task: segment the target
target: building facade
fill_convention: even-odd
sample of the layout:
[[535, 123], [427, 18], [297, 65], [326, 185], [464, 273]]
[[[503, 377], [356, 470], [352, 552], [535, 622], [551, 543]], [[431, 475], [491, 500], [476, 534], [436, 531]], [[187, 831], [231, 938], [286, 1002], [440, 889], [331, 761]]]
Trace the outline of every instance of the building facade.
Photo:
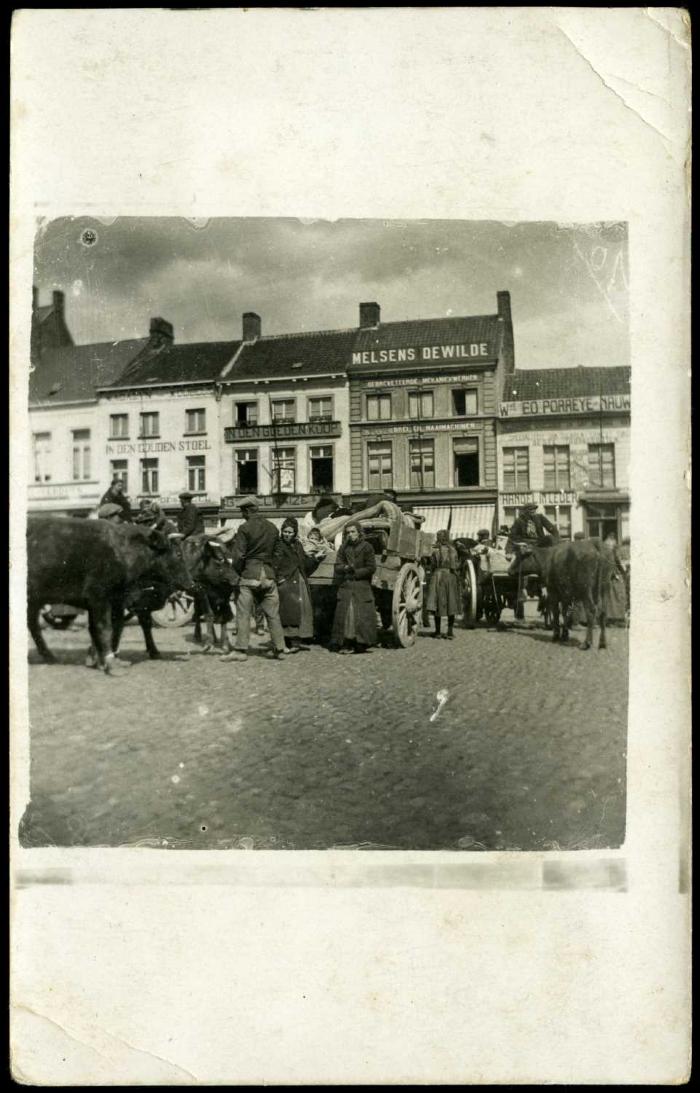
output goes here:
[[349, 398], [346, 365], [355, 338], [356, 330], [262, 336], [260, 317], [253, 313], [243, 315], [244, 338], [239, 351], [220, 376], [222, 415], [222, 518], [229, 523], [240, 517], [239, 504], [246, 495], [255, 494], [261, 497], [268, 516], [301, 515], [310, 509], [321, 494], [331, 494], [339, 499], [350, 492], [348, 424]]
[[562, 538], [571, 538], [577, 531], [589, 536], [603, 536], [613, 531], [620, 542], [629, 537], [630, 485], [630, 418], [631, 412], [630, 369], [617, 367], [601, 368], [580, 368], [520, 370], [507, 379], [499, 417], [499, 523], [511, 524], [523, 503], [534, 500], [558, 528]]
[[497, 459], [497, 429], [500, 389], [514, 367], [514, 346], [509, 293], [499, 292], [497, 313], [483, 316], [382, 323], [378, 303], [360, 304], [360, 325], [349, 362], [351, 487], [354, 494], [369, 493], [391, 486], [398, 492], [400, 500], [425, 518], [424, 529], [430, 531], [449, 528], [453, 536], [474, 536], [479, 528], [495, 526], [498, 482]]

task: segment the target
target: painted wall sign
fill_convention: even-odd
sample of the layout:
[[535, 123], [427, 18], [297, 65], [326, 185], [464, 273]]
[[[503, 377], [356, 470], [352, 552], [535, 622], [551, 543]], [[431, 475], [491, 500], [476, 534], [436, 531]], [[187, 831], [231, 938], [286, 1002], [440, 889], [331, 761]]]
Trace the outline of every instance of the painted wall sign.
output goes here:
[[576, 493], [572, 491], [525, 491], [527, 492], [501, 493], [501, 504], [508, 506], [518, 506], [529, 502], [548, 505], [563, 504], [574, 504], [577, 499]]
[[224, 436], [225, 442], [246, 441], [266, 439], [271, 440], [281, 440], [294, 438], [325, 437], [340, 437], [342, 430], [340, 421], [279, 422], [274, 425], [229, 426], [224, 429]]
[[213, 450], [211, 445], [207, 439], [192, 439], [176, 441], [148, 441], [132, 443], [124, 442], [114, 442], [106, 444], [106, 452], [107, 456], [138, 454], [161, 454], [167, 452], [201, 452]]
[[388, 349], [353, 352], [352, 357], [352, 365], [366, 364], [407, 363], [425, 361], [435, 361], [483, 358], [489, 358], [493, 356], [488, 343], [477, 343], [430, 346], [424, 346], [396, 349]]
[[99, 500], [101, 493], [100, 488], [96, 484], [78, 483], [42, 484], [30, 484], [28, 493], [29, 501], [64, 499], [72, 500], [93, 501]]
[[[313, 509], [319, 499], [319, 494], [298, 494], [286, 493], [281, 500], [280, 506], [277, 495], [265, 495], [260, 497], [261, 507], [267, 509], [275, 509], [288, 507], [301, 508], [308, 510]], [[221, 498], [221, 508], [232, 509], [237, 508], [247, 499], [247, 495], [232, 495]], [[333, 494], [335, 500], [338, 495]]]
[[372, 435], [376, 437], [377, 430], [383, 434], [401, 434], [405, 433], [419, 435], [438, 432], [460, 432], [480, 430], [486, 422], [480, 421], [473, 421], [439, 422], [435, 423], [424, 421], [407, 424], [399, 424], [393, 425], [384, 421], [372, 425], [366, 424], [361, 427], [362, 435]]
[[456, 374], [419, 376], [370, 380], [371, 388], [416, 387], [440, 384], [452, 384], [466, 382], [478, 382], [482, 375], [478, 374]]
[[583, 396], [564, 398], [502, 402], [500, 408], [500, 418], [525, 416], [560, 415], [572, 415], [592, 413], [629, 411], [631, 406], [630, 394], [617, 394], [598, 396]]

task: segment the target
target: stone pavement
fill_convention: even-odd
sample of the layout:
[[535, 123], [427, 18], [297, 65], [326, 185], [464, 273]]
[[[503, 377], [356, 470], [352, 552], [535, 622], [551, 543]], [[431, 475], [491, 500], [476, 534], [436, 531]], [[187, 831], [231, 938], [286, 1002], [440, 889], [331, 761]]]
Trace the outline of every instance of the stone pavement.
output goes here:
[[[246, 664], [225, 664], [191, 644], [191, 629], [155, 631], [163, 660], [147, 661], [139, 628], [127, 626], [121, 651], [132, 667], [114, 679], [84, 667], [86, 629], [46, 633], [61, 663], [45, 666], [30, 652], [31, 801], [19, 830], [23, 845], [290, 848], [367, 847], [407, 849], [569, 849], [619, 846], [624, 838], [628, 632], [611, 628], [608, 651], [581, 651], [582, 630], [574, 630], [569, 646], [552, 644], [550, 634], [531, 623], [495, 629], [457, 630], [454, 642], [432, 639], [426, 632], [411, 649], [376, 649], [366, 656], [337, 656], [318, 646], [278, 663], [263, 658], [264, 638]], [[447, 700], [434, 721], [438, 692], [447, 690]]]

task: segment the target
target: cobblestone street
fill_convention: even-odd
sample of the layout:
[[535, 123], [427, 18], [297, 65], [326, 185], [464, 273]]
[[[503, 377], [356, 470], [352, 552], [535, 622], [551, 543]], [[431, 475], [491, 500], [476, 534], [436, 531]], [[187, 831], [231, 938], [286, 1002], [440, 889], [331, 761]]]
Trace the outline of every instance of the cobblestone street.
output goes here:
[[[375, 847], [405, 849], [570, 849], [619, 846], [624, 839], [628, 633], [611, 628], [608, 651], [581, 651], [582, 630], [574, 630], [568, 647], [552, 644], [549, 633], [530, 622], [504, 629], [457, 630], [454, 642], [432, 640], [426, 632], [410, 650], [376, 649], [366, 656], [339, 657], [318, 646], [278, 663], [263, 659], [263, 638], [246, 664], [224, 664], [192, 645], [191, 628], [155, 631], [163, 660], [146, 660], [139, 627], [126, 627], [121, 655], [132, 667], [113, 679], [85, 668], [86, 628], [46, 634], [61, 663], [46, 666], [30, 651], [31, 802], [20, 827], [23, 846], [143, 846], [187, 848], [282, 848]], [[450, 693], [437, 718], [431, 721], [441, 689]]]

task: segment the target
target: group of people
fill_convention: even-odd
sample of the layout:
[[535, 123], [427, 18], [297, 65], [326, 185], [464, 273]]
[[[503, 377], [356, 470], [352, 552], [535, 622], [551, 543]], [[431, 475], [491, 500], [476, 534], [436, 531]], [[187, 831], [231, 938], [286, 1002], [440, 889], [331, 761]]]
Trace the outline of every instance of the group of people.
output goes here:
[[180, 509], [174, 522], [165, 515], [158, 500], [146, 498], [142, 499], [138, 509], [134, 512], [124, 489], [124, 484], [120, 478], [114, 478], [100, 501], [96, 514], [97, 518], [119, 523], [133, 523], [155, 528], [165, 533], [177, 533], [184, 538], [204, 534], [205, 528], [202, 514], [193, 501], [194, 495], [190, 490], [183, 490], [179, 495]]

